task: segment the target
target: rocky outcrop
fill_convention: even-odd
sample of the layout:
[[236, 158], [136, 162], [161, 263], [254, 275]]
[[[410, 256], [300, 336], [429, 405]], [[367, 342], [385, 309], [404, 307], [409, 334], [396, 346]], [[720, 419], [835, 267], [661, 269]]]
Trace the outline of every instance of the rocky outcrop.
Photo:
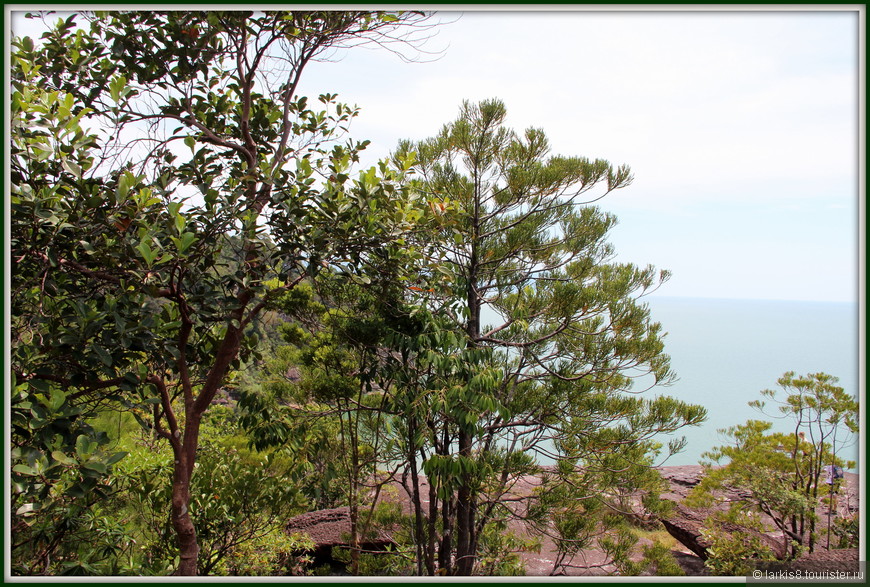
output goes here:
[[[663, 526], [673, 537], [702, 559], [706, 560], [708, 556], [707, 550], [711, 544], [702, 536], [702, 530], [706, 525], [706, 520], [716, 512], [712, 509], [702, 508], [690, 508], [675, 502], [673, 513], [666, 518], [661, 519]], [[782, 542], [768, 535], [740, 525], [726, 522], [720, 524], [723, 531], [730, 533], [739, 532], [757, 538], [764, 546], [768, 547], [777, 559], [785, 559], [785, 551]]]
[[[701, 481], [705, 473], [704, 467], [696, 465], [694, 466], [680, 466], [662, 467], [657, 469], [660, 475], [668, 484], [668, 488], [661, 498], [673, 501], [682, 501]], [[748, 496], [747, 492], [730, 489], [719, 492], [721, 497], [727, 502], [742, 499]]]
[[[705, 470], [700, 466], [669, 466], [656, 469], [669, 484], [661, 497], [675, 503], [674, 513], [661, 521], [664, 526], [691, 554], [676, 549], [672, 553], [688, 575], [699, 576], [708, 574], [704, 564], [708, 546], [701, 533], [707, 518], [716, 510], [686, 507], [681, 502], [702, 478]], [[307, 513], [292, 519], [287, 525], [288, 531], [306, 533], [317, 545], [314, 554], [314, 565], [329, 564], [340, 574], [342, 567], [331, 558], [332, 547], [349, 546], [350, 522], [349, 509], [344, 507]], [[540, 552], [523, 551], [519, 554], [526, 566], [527, 575], [545, 576], [551, 573], [557, 556], [556, 547], [551, 539], [544, 537]], [[599, 550], [592, 548], [582, 552], [582, 565], [565, 570], [568, 575], [599, 575], [614, 570], [604, 565], [607, 557]], [[840, 515], [846, 515], [858, 510], [858, 477], [846, 472], [846, 481], [838, 501]], [[817, 551], [807, 560], [801, 559], [782, 564], [808, 564], [817, 565], [821, 562], [831, 563], [825, 557], [854, 557], [850, 565], [857, 561], [857, 550], [844, 551]], [[380, 494], [379, 501], [396, 501], [406, 515], [412, 512], [411, 500], [404, 488], [397, 484], [394, 491], [385, 491]], [[529, 476], [518, 479], [511, 489], [510, 497], [514, 498], [531, 494], [540, 484], [540, 477]], [[361, 547], [366, 550], [381, 550], [393, 543], [390, 532], [382, 529], [375, 538], [363, 538]], [[767, 544], [777, 556], [782, 556], [782, 536], [756, 533], [763, 544]], [[510, 529], [521, 536], [527, 531], [521, 521], [513, 520]], [[722, 494], [727, 500], [739, 500], [743, 496], [738, 491], [727, 491]], [[428, 484], [422, 479], [423, 490], [420, 497], [427, 511]], [[733, 526], [731, 531], [748, 529]]]
[[785, 571], [791, 573], [801, 572], [803, 574], [813, 573], [820, 576], [836, 572], [847, 573], [854, 573], [860, 571], [858, 548], [845, 548], [847, 549], [819, 550], [803, 555], [794, 561], [765, 563], [759, 564], [757, 568], [772, 572]]
[[[673, 514], [660, 520], [668, 532], [689, 550], [706, 561], [708, 544], [700, 533], [708, 517], [715, 513], [717, 509], [692, 508], [685, 506], [682, 501], [694, 487], [699, 484], [705, 472], [702, 466], [680, 466], [659, 468], [659, 473], [668, 483], [668, 490], [661, 497], [675, 503]], [[858, 508], [858, 476], [852, 473], [846, 473], [837, 501], [837, 506], [834, 516], [845, 516], [854, 515]], [[763, 545], [768, 546], [778, 560], [787, 558], [782, 533], [763, 533], [735, 524], [721, 524], [723, 531], [731, 533], [740, 532], [758, 538]], [[747, 492], [731, 489], [719, 491], [717, 496], [721, 499], [720, 509], [726, 508], [730, 502], [745, 501], [749, 496]], [[818, 550], [809, 556], [809, 564], [816, 560], [822, 560], [828, 556], [852, 556], [843, 550], [822, 551]], [[826, 520], [827, 508], [820, 505], [818, 513], [821, 524]], [[772, 526], [772, 522], [764, 515], [761, 519]], [[797, 560], [788, 564], [798, 564]], [[823, 546], [817, 543], [817, 548]]]
[[[300, 533], [309, 536], [316, 546], [312, 553], [315, 565], [328, 564], [334, 565], [332, 554], [332, 547], [350, 547], [351, 524], [349, 507], [341, 507], [332, 509], [320, 510], [307, 513], [294, 517], [286, 524], [287, 533]], [[385, 530], [379, 530], [373, 533], [366, 533], [359, 538], [359, 547], [365, 551], [374, 551], [383, 550], [394, 543], [391, 533]]]
[[805, 563], [828, 562], [838, 562], [859, 561], [859, 554], [857, 548], [846, 548], [842, 549], [835, 549], [828, 551], [816, 551], [812, 553], [806, 554], [799, 558], [797, 562]]

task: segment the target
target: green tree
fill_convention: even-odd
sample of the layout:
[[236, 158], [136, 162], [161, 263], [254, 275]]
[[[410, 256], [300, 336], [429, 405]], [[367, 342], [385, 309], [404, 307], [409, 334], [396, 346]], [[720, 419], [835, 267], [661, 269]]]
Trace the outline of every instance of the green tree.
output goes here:
[[151, 12], [75, 13], [46, 32], [38, 45], [28, 38], [15, 40], [12, 61], [12, 194], [13, 322], [12, 367], [22, 402], [33, 404], [35, 394], [60, 388], [76, 410], [110, 400], [150, 409], [150, 417], [142, 420], [171, 446], [173, 457], [171, 517], [180, 553], [179, 575], [196, 573], [199, 546], [190, 510], [191, 486], [202, 418], [221, 386], [257, 346], [252, 326], [271, 300], [331, 263], [349, 269], [378, 244], [396, 238], [418, 215], [402, 186], [406, 165], [382, 165], [351, 180], [349, 172], [365, 143], [339, 140], [357, 111], [323, 93], [316, 107], [296, 93], [304, 70], [313, 61], [337, 49], [368, 40], [381, 43], [425, 18], [422, 14], [370, 12]]
[[[392, 475], [380, 468], [390, 466], [381, 453], [392, 440], [383, 430], [386, 400], [379, 371], [381, 342], [385, 328], [383, 315], [390, 302], [378, 296], [381, 283], [370, 284], [364, 288], [333, 276], [323, 275], [318, 287], [330, 305], [319, 315], [314, 331], [301, 342], [299, 357], [302, 370], [300, 385], [311, 405], [311, 417], [326, 417], [337, 421], [337, 433], [330, 443], [334, 451], [330, 459], [338, 471], [332, 482], [339, 484], [349, 509], [350, 523], [349, 550], [351, 574], [359, 574], [361, 540], [372, 518], [377, 497], [384, 484], [392, 480]], [[365, 501], [374, 492], [367, 515], [363, 515]]]
[[[778, 381], [781, 390], [764, 390], [760, 393], [765, 399], [778, 404], [778, 414], [770, 414], [770, 418], [781, 418], [790, 421], [791, 432], [772, 432], [773, 422], [754, 420], [721, 431], [733, 439], [733, 444], [718, 447], [703, 455], [719, 468], [709, 467], [703, 480], [690, 496], [699, 503], [708, 504], [716, 499], [714, 490], [726, 487], [743, 490], [747, 494], [746, 502], [756, 510], [769, 516], [783, 534], [784, 550], [794, 556], [805, 550], [812, 552], [816, 548], [817, 509], [822, 498], [831, 497], [841, 481], [834, 479], [826, 486], [825, 467], [849, 467], [854, 465], [837, 454], [848, 444], [854, 442], [852, 435], [858, 432], [858, 402], [839, 385], [836, 377], [823, 373], [796, 376], [794, 372], [787, 372]], [[755, 400], [749, 405], [763, 412], [768, 405], [764, 400]], [[732, 508], [743, 509], [747, 505], [741, 500], [732, 503]]]
[[[414, 323], [403, 303], [397, 260], [385, 247], [378, 254], [380, 260], [377, 267], [369, 265], [370, 282], [362, 286], [335, 274], [321, 273], [312, 286], [305, 284], [277, 300], [275, 306], [291, 321], [278, 326], [289, 346], [278, 347], [276, 354], [287, 356], [292, 361], [295, 381], [289, 385], [277, 382], [269, 387], [283, 391], [271, 397], [261, 389], [248, 389], [243, 392], [240, 403], [254, 443], [263, 446], [287, 445], [295, 436], [288, 431], [299, 422], [305, 422], [314, 430], [325, 427], [328, 431], [322, 438], [325, 451], [320, 460], [313, 454], [307, 458], [327, 468], [323, 476], [333, 484], [328, 490], [335, 503], [320, 503], [320, 507], [349, 506], [350, 518], [349, 555], [352, 573], [357, 574], [360, 567], [360, 544], [363, 536], [371, 530], [378, 498], [386, 484], [395, 481], [394, 474], [406, 455], [397, 455], [395, 433], [388, 427], [394, 414], [391, 404], [392, 373], [387, 367], [389, 333]], [[286, 371], [290, 363], [272, 361], [265, 365], [266, 369]], [[277, 415], [277, 419], [265, 416], [264, 411]], [[296, 405], [286, 405], [290, 397]]]
[[566, 475], [578, 468], [597, 477], [596, 491], [606, 492], [605, 481], [617, 482], [615, 472], [655, 448], [651, 436], [703, 421], [705, 410], [664, 397], [647, 400], [628, 395], [634, 380], [645, 376], [644, 385], [665, 384], [672, 379], [659, 325], [651, 320], [649, 309], [637, 300], [667, 278], [667, 273], [613, 262], [613, 247], [604, 239], [616, 220], [589, 203], [631, 183], [630, 169], [600, 160], [549, 155], [549, 144], [542, 130], [530, 129], [521, 135], [505, 127], [506, 108], [500, 101], [463, 104], [459, 118], [430, 140], [400, 145], [399, 155], [416, 155], [417, 188], [428, 201], [435, 228], [429, 249], [429, 265], [413, 290], [436, 319], [435, 325], [409, 346], [418, 392], [407, 397], [405, 420], [416, 429], [407, 431], [434, 489], [430, 497], [427, 566], [433, 572], [435, 520], [440, 524], [439, 564], [445, 573], [464, 575], [473, 573], [482, 527], [504, 506], [502, 498], [521, 474], [535, 471], [536, 458], [546, 456], [557, 461]]
[[11, 546], [13, 573], [20, 574], [72, 573], [100, 568], [107, 560], [117, 556], [124, 543], [117, 535], [124, 530], [94, 514], [93, 505], [117, 491], [110, 474], [114, 465], [127, 454], [123, 451], [111, 450], [109, 437], [81, 417], [83, 410], [59, 388], [51, 389], [45, 381], [35, 380], [27, 384], [15, 385], [11, 391], [11, 497], [13, 542]]
[[[102, 343], [98, 306], [87, 299], [93, 290], [75, 291], [81, 283], [72, 283], [56, 270], [62, 262], [52, 244], [70, 232], [71, 225], [60, 209], [62, 200], [77, 196], [81, 171], [93, 165], [95, 138], [83, 127], [84, 110], [75, 108], [73, 96], [44, 87], [39, 64], [33, 61], [34, 43], [28, 38], [16, 41], [13, 60], [11, 193], [12, 225], [10, 236], [13, 263], [10, 380], [13, 571], [24, 575], [69, 571], [79, 560], [85, 568], [93, 568], [93, 560], [102, 558], [93, 533], [87, 532], [92, 505], [110, 493], [112, 465], [125, 455], [121, 452], [108, 453], [108, 436], [94, 429], [86, 419], [104, 402], [120, 399], [113, 389], [131, 390], [136, 377], [111, 375], [104, 371], [111, 359]], [[58, 372], [76, 363], [80, 372], [68, 374], [77, 384], [57, 385]], [[80, 324], [75, 334], [60, 325], [66, 321]], [[130, 337], [141, 335], [151, 325], [146, 321], [139, 332], [126, 334]], [[88, 372], [108, 375], [103, 380], [83, 375]], [[92, 341], [90, 349], [77, 346], [86, 338]]]

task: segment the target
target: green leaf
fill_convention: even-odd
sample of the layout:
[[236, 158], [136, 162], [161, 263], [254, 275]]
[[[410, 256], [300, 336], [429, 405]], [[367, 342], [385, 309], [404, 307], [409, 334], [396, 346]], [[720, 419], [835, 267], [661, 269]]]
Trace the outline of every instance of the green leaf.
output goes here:
[[70, 496], [76, 498], [84, 498], [87, 494], [87, 490], [80, 485], [74, 485], [68, 489], [66, 493]]
[[67, 159], [63, 159], [61, 162], [63, 168], [76, 177], [76, 179], [81, 179], [82, 173], [81, 167], [77, 164]]
[[75, 445], [75, 449], [77, 454], [81, 457], [88, 457], [93, 451], [97, 443], [92, 442], [86, 435], [82, 434], [77, 437]]
[[38, 379], [33, 379], [28, 382], [30, 386], [37, 390], [45, 393], [49, 392], [50, 387], [48, 382], [44, 380]]
[[116, 191], [117, 201], [123, 201], [127, 196], [132, 186], [136, 184], [137, 179], [133, 174], [128, 171], [126, 171], [120, 175], [118, 182], [118, 187]]
[[56, 450], [51, 453], [52, 458], [58, 462], [64, 465], [72, 465], [76, 464], [76, 461], [68, 455], [62, 452]]
[[196, 238], [194, 234], [189, 232], [182, 233], [180, 238], [170, 237], [175, 244], [180, 254], [184, 254], [191, 245], [195, 242]]
[[181, 234], [186, 224], [186, 218], [181, 214], [177, 213], [173, 215], [173, 219], [174, 225], [178, 233]]
[[112, 465], [118, 462], [128, 455], [130, 453], [123, 451], [112, 454], [106, 462], [106, 465]]
[[63, 405], [66, 400], [66, 395], [64, 391], [60, 389], [54, 389], [51, 394], [50, 402], [49, 402], [48, 406], [53, 412], [57, 412]]
[[32, 476], [36, 475], [36, 471], [32, 468], [26, 465], [21, 464], [13, 466], [12, 471], [20, 474], [28, 476]]
[[95, 344], [93, 347], [94, 352], [98, 355], [98, 357], [103, 364], [108, 367], [111, 367], [113, 360], [111, 355], [105, 348], [100, 345]]
[[126, 88], [127, 82], [126, 78], [122, 75], [121, 75], [111, 80], [109, 85], [110, 95], [113, 101], [118, 103], [124, 90]]
[[19, 507], [16, 511], [16, 515], [23, 516], [33, 515], [38, 508], [32, 503], [28, 503]]
[[148, 268], [151, 268], [157, 255], [152, 249], [150, 245], [144, 240], [138, 244], [137, 249], [142, 257], [145, 261]]
[[83, 464], [83, 468], [96, 472], [102, 475], [108, 474], [108, 470], [105, 463], [98, 461], [90, 461]]

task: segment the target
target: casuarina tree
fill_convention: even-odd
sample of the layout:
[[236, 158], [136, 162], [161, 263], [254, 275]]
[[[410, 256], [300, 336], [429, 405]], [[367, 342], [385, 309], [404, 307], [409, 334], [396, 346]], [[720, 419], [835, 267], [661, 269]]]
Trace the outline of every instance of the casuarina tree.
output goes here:
[[[614, 487], [643, 479], [656, 449], [653, 435], [703, 421], [705, 410], [664, 396], [650, 399], [637, 398], [633, 381], [645, 386], [669, 383], [673, 376], [664, 350], [663, 333], [640, 298], [662, 284], [668, 273], [614, 261], [614, 250], [605, 238], [617, 220], [591, 203], [631, 183], [630, 169], [604, 160], [552, 155], [544, 131], [532, 128], [519, 134], [506, 126], [506, 107], [498, 100], [463, 104], [459, 117], [429, 141], [402, 143], [397, 153], [416, 156], [416, 188], [428, 202], [433, 226], [428, 269], [421, 272], [420, 284], [411, 288], [420, 300], [450, 335], [431, 335], [426, 344], [408, 343], [418, 361], [414, 390], [424, 396], [404, 402], [415, 411], [405, 419], [413, 426], [414, 446], [433, 487], [427, 521], [430, 535], [440, 530], [437, 556], [434, 536], [425, 539], [428, 571], [434, 572], [436, 556], [443, 573], [471, 575], [484, 526], [499, 516], [516, 514], [505, 509], [504, 497], [522, 473], [539, 472], [541, 462], [556, 463], [557, 474], [548, 482], [583, 486], [596, 496], [610, 495]], [[433, 361], [433, 348], [445, 358]], [[679, 450], [679, 440], [669, 448]]]

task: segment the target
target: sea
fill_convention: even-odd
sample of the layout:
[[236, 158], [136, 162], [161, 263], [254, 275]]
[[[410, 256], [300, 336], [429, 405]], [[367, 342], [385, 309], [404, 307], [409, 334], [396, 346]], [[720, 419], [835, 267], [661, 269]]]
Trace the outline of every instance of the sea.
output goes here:
[[[776, 381], [789, 370], [799, 375], [822, 372], [838, 377], [839, 385], [863, 401], [865, 390], [859, 390], [859, 368], [864, 358], [859, 356], [859, 317], [857, 304], [851, 303], [660, 297], [649, 296], [646, 300], [650, 307], [653, 320], [661, 323], [666, 334], [665, 347], [678, 380], [668, 387], [656, 387], [646, 393], [653, 395], [666, 395], [706, 407], [709, 419], [701, 426], [682, 429], [677, 435], [686, 437], [688, 443], [684, 451], [667, 459], [665, 465], [693, 465], [703, 460], [702, 453], [728, 442], [728, 438], [718, 430], [756, 419], [772, 421], [776, 431], [788, 432], [793, 430], [793, 423], [766, 416], [747, 404], [761, 398], [760, 391], [766, 389], [781, 390]], [[839, 454], [859, 464], [850, 470], [856, 472], [861, 469], [859, 449], [863, 452], [863, 436], [852, 440]], [[779, 414], [773, 406], [767, 413]]]

